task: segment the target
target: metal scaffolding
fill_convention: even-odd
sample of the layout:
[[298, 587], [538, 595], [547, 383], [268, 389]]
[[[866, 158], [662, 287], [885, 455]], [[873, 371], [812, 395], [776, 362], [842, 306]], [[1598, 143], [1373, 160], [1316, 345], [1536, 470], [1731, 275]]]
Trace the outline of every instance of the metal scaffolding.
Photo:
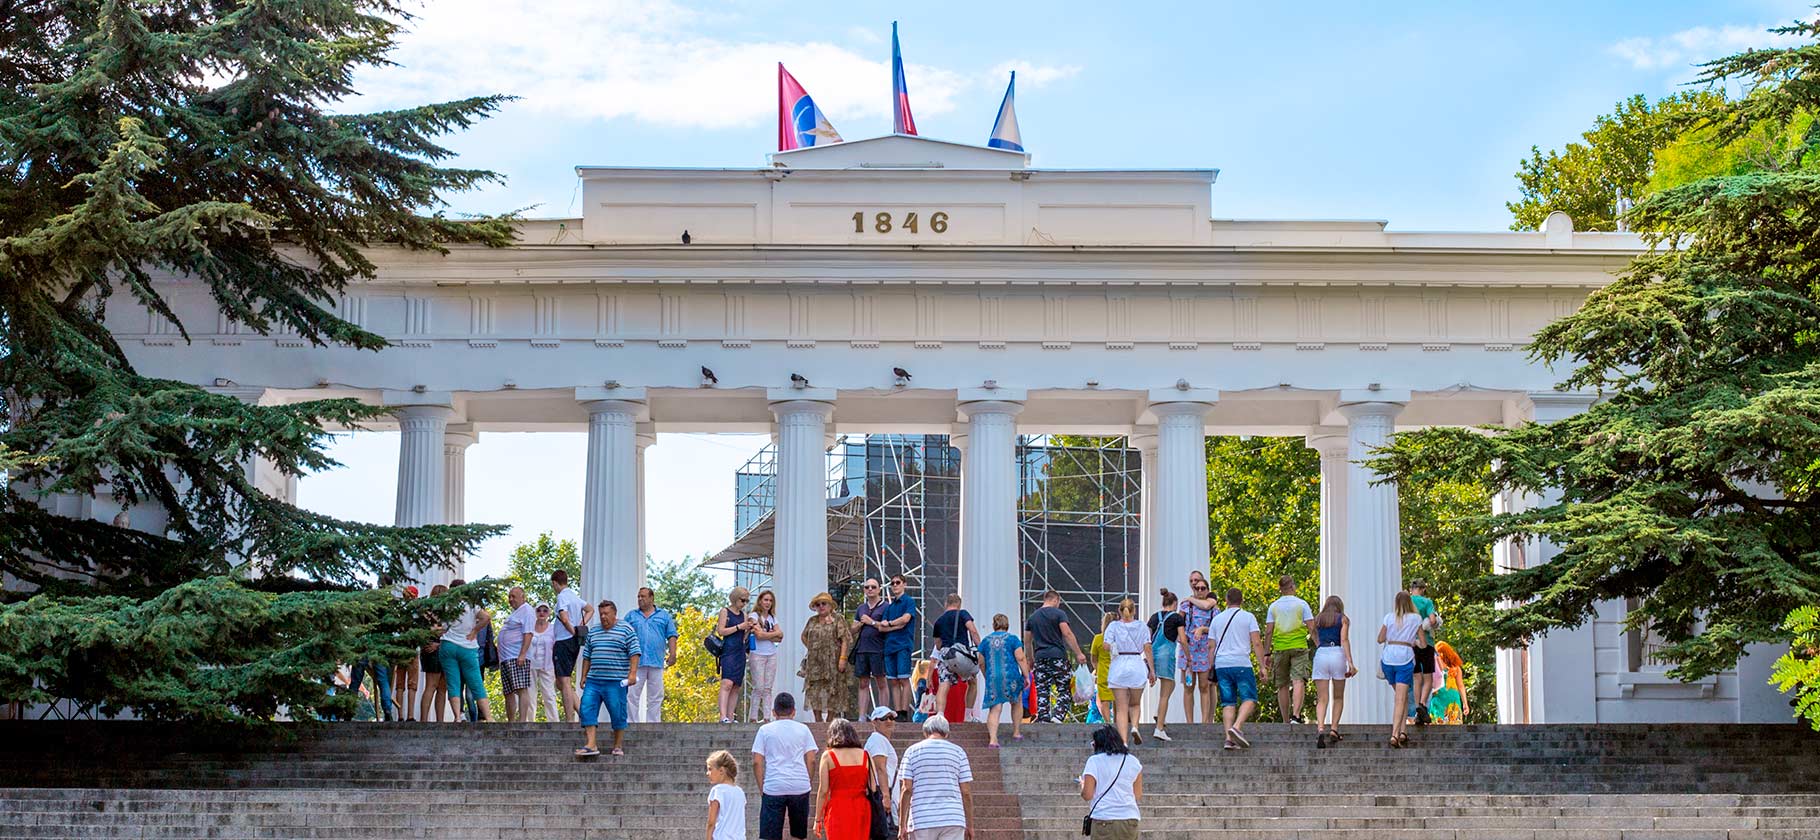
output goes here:
[[[1033, 609], [1045, 589], [1056, 588], [1083, 639], [1098, 631], [1102, 608], [1133, 591], [1137, 579], [1141, 462], [1124, 438], [1068, 439], [1020, 436], [1016, 450], [1019, 480], [1018, 520], [1020, 573], [1026, 610]], [[829, 454], [830, 535], [841, 534], [855, 516], [862, 519], [863, 541], [853, 553], [830, 547], [830, 592], [849, 609], [858, 598], [858, 581], [904, 574], [924, 611], [936, 611], [942, 597], [959, 589], [961, 455], [943, 435], [875, 435], [840, 438]], [[736, 473], [736, 542], [707, 562], [709, 566], [733, 569], [737, 584], [756, 590], [770, 581], [771, 567], [767, 528], [775, 502], [775, 447], [767, 445]], [[983, 626], [990, 626], [990, 616], [979, 616]]]

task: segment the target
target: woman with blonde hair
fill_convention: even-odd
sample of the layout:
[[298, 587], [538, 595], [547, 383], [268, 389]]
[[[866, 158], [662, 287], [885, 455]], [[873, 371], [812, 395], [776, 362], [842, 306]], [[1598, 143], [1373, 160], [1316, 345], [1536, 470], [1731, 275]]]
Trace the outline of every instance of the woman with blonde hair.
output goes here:
[[1413, 685], [1415, 655], [1414, 648], [1425, 622], [1416, 610], [1410, 592], [1400, 590], [1395, 597], [1394, 611], [1385, 615], [1377, 637], [1380, 648], [1380, 666], [1383, 677], [1395, 691], [1390, 746], [1402, 749], [1410, 744], [1405, 728], [1408, 697]]
[[1143, 691], [1157, 680], [1150, 644], [1150, 636], [1137, 617], [1137, 603], [1127, 596], [1117, 605], [1116, 618], [1103, 632], [1105, 645], [1111, 661], [1106, 678], [1113, 695], [1113, 717], [1111, 721], [1122, 737], [1128, 733], [1130, 743], [1134, 745], [1143, 743], [1137, 727]]
[[744, 683], [748, 658], [747, 638], [756, 625], [746, 610], [750, 597], [749, 589], [736, 586], [729, 595], [729, 604], [718, 613], [714, 633], [721, 638], [722, 645], [718, 659], [718, 671], [721, 679], [718, 697], [718, 710], [721, 723], [731, 723], [736, 719], [739, 694]]
[[1116, 608], [1104, 611], [1099, 633], [1094, 636], [1089, 647], [1090, 668], [1094, 674], [1096, 691], [1095, 704], [1100, 719], [1107, 725], [1113, 724], [1113, 703], [1114, 697], [1109, 680], [1111, 667], [1112, 653], [1106, 642], [1106, 631], [1120, 617]]
[[850, 642], [848, 628], [844, 621], [834, 614], [835, 602], [830, 593], [822, 592], [813, 597], [809, 605], [813, 612], [800, 634], [805, 651], [800, 675], [804, 680], [804, 701], [818, 723], [833, 716], [836, 705], [840, 701], [842, 677], [847, 668], [847, 654]]
[[784, 635], [776, 620], [776, 595], [768, 588], [757, 593], [752, 611], [754, 625], [749, 646], [748, 672], [752, 690], [748, 703], [751, 721], [756, 723], [769, 719], [775, 689], [777, 648]]
[[1025, 675], [1030, 670], [1021, 639], [1009, 632], [1009, 618], [1001, 612], [992, 618], [993, 631], [980, 642], [979, 650], [982, 673], [979, 681], [983, 686], [983, 706], [987, 711], [988, 747], [999, 747], [998, 726], [1001, 713], [1008, 707], [1013, 727], [1012, 739], [1021, 741], [1021, 724]]
[[1341, 740], [1337, 725], [1343, 710], [1346, 680], [1357, 673], [1353, 661], [1349, 638], [1350, 620], [1345, 614], [1343, 600], [1337, 596], [1329, 596], [1313, 623], [1317, 646], [1312, 665], [1312, 677], [1316, 685], [1317, 697], [1316, 708], [1317, 748], [1325, 748]]

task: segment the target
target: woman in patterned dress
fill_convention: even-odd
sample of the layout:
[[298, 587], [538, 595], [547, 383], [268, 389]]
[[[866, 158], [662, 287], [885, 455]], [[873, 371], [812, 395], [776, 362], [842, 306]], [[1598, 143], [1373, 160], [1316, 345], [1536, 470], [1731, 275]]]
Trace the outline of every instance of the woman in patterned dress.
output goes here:
[[847, 627], [842, 619], [834, 614], [835, 603], [831, 595], [824, 591], [813, 598], [810, 605], [815, 614], [808, 619], [801, 636], [804, 647], [803, 665], [799, 674], [804, 680], [805, 705], [810, 708], [817, 722], [835, 717], [835, 711], [844, 693], [842, 689], [849, 643]]
[[1191, 575], [1191, 595], [1181, 601], [1181, 609], [1186, 620], [1182, 630], [1185, 640], [1180, 653], [1185, 659], [1184, 668], [1192, 685], [1184, 689], [1183, 699], [1185, 722], [1194, 723], [1195, 695], [1199, 693], [1202, 710], [1201, 723], [1211, 723], [1219, 714], [1214, 695], [1213, 656], [1215, 640], [1211, 636], [1210, 627], [1213, 617], [1220, 612], [1220, 607], [1211, 596], [1208, 582], [1198, 571]]
[[993, 632], [980, 641], [981, 681], [984, 707], [987, 711], [989, 747], [998, 747], [998, 727], [1000, 714], [1008, 709], [1013, 726], [1013, 740], [1022, 740], [1021, 727], [1026, 673], [1029, 669], [1021, 641], [1009, 632], [1009, 618], [1003, 613], [993, 616]]

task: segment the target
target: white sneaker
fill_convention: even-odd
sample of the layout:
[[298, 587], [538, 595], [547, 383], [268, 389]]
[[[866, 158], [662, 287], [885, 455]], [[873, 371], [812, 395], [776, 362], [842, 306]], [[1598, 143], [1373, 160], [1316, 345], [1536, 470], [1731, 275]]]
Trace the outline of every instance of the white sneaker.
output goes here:
[[1168, 742], [1172, 740], [1169, 736], [1166, 731], [1160, 728], [1153, 729], [1152, 737], [1159, 741]]

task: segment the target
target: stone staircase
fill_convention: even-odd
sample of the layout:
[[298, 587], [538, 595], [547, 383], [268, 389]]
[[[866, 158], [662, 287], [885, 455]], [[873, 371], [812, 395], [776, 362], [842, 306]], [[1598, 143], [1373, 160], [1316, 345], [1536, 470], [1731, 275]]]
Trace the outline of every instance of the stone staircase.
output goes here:
[[[576, 726], [540, 724], [418, 724], [338, 723], [258, 738], [134, 722], [21, 722], [0, 723], [0, 838], [373, 838], [382, 840], [559, 837], [568, 840], [697, 840], [703, 836], [708, 785], [703, 773], [704, 760], [713, 750], [728, 749], [741, 763], [740, 785], [747, 791], [749, 836], [756, 838], [759, 797], [753, 785], [750, 751], [756, 724], [634, 724], [626, 735], [627, 756], [577, 760], [571, 755], [581, 736]], [[987, 750], [982, 726], [969, 726], [953, 739], [971, 754], [979, 837], [1017, 837], [1022, 823], [1016, 799], [1003, 791], [996, 750]], [[893, 740], [900, 753], [922, 736], [914, 724], [903, 724]], [[825, 726], [809, 723], [819, 743], [826, 744]]]
[[[1413, 730], [1413, 749], [1389, 749], [1387, 727], [1349, 726], [1347, 740], [1329, 749], [1315, 750], [1313, 727], [1257, 724], [1246, 727], [1253, 749], [1227, 752], [1219, 726], [1171, 726], [1172, 743], [1147, 740], [1132, 753], [1144, 762], [1143, 837], [1188, 840], [1398, 840], [1815, 840], [1820, 837], [1820, 736], [1795, 726], [1573, 725], [1514, 727], [1430, 727]], [[1084, 727], [1026, 727], [1026, 739], [1002, 750], [1006, 786], [1021, 800], [1025, 838], [1077, 836], [1085, 809], [1075, 779], [1090, 747]]]
[[[738, 756], [749, 797], [749, 836], [756, 838], [757, 796], [752, 789], [749, 750], [755, 726], [735, 724], [635, 725], [627, 735], [628, 756], [579, 762], [569, 754], [579, 737], [574, 726], [341, 723], [256, 738], [132, 722], [0, 722], [0, 838], [513, 838], [541, 837], [676, 840], [702, 837], [707, 786], [701, 765], [708, 752], [725, 748]], [[1414, 731], [1415, 749], [1390, 750], [1382, 727], [1352, 727], [1347, 742], [1316, 751], [1310, 727], [1253, 724], [1251, 751], [1225, 753], [1216, 727], [1177, 725], [1168, 744], [1148, 740], [1133, 752], [1145, 765], [1144, 837], [1188, 840], [1814, 840], [1820, 837], [1820, 735], [1792, 726], [1605, 726], [1433, 727]], [[979, 840], [1077, 837], [1085, 806], [1074, 782], [1088, 751], [1088, 727], [1034, 725], [1001, 750], [985, 749], [983, 726], [965, 725], [954, 738], [973, 758]], [[921, 737], [914, 725], [903, 724], [894, 740], [900, 751]]]

